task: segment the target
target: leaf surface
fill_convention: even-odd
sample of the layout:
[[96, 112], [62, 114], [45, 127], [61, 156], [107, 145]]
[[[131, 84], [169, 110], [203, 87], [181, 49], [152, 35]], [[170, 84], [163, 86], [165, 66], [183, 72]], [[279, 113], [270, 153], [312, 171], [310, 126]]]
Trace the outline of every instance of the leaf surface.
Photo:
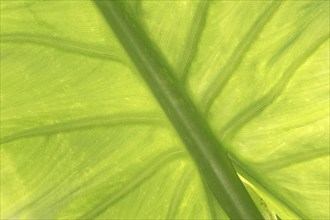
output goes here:
[[[176, 132], [93, 2], [85, 1], [2, 1], [1, 9], [1, 219], [72, 219], [76, 218], [125, 219], [223, 219], [227, 217], [204, 182]], [[218, 1], [126, 1], [126, 7], [162, 52], [181, 81], [182, 88], [187, 92], [226, 149], [238, 173], [267, 218], [276, 218], [274, 213], [284, 219], [329, 219], [329, 49], [329, 1], [266, 1]]]

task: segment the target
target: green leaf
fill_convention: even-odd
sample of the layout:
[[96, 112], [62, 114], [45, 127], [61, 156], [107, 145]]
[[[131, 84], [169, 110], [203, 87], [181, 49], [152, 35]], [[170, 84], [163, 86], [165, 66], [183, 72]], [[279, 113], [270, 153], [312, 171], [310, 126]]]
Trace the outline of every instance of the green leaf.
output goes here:
[[[202, 178], [205, 174], [201, 173], [169, 120], [94, 3], [87, 1], [1, 1], [1, 219], [70, 219], [83, 218], [96, 219], [227, 219], [226, 215]], [[237, 1], [124, 1], [125, 9], [135, 20], [162, 54], [181, 83], [180, 88], [193, 102], [226, 150], [238, 173], [266, 218], [276, 219], [276, 215], [283, 219], [329, 219], [329, 50], [329, 1], [289, 1], [285, 2]]]

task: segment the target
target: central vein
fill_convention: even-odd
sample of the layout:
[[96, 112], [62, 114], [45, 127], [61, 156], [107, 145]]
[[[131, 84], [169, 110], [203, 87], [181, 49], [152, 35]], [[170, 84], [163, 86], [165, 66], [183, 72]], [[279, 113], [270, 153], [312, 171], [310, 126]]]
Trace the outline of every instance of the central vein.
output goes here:
[[192, 157], [199, 168], [202, 175], [220, 204], [231, 219], [262, 219], [261, 215], [250, 197], [227, 156], [223, 148], [217, 140], [211, 129], [199, 112], [187, 94], [179, 85], [179, 81], [175, 78], [169, 65], [163, 55], [147, 36], [143, 29], [124, 9], [123, 2], [117, 1], [94, 1], [97, 5], [124, 48], [156, 98], [181, 138]]

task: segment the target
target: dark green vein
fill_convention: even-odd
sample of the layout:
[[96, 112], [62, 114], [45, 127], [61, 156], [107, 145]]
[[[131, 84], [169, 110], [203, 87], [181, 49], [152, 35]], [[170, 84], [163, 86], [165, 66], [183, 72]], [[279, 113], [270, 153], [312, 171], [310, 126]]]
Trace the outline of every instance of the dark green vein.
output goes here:
[[220, 138], [221, 140], [226, 141], [231, 140], [235, 135], [241, 129], [249, 122], [254, 118], [259, 115], [279, 97], [285, 89], [290, 80], [293, 76], [296, 71], [307, 61], [309, 57], [311, 57], [329, 38], [328, 34], [315, 41], [315, 42], [302, 54], [285, 70], [282, 76], [276, 84], [262, 97], [237, 114], [234, 118], [229, 121], [220, 132], [221, 137]]
[[76, 54], [79, 54], [95, 58], [110, 60], [113, 60], [120, 63], [124, 64], [128, 63], [125, 60], [125, 56], [120, 56], [121, 52], [116, 49], [111, 49], [106, 51], [99, 46], [99, 47], [82, 43], [78, 43], [71, 40], [66, 39], [62, 38], [49, 36], [45, 35], [41, 35], [21, 33], [17, 33], [13, 34], [1, 34], [1, 43], [30, 43], [42, 45], [69, 52]]
[[33, 7], [34, 3], [30, 4], [28, 2], [24, 2], [24, 5], [27, 6], [23, 9], [25, 9], [33, 16], [34, 20], [40, 27], [44, 27], [44, 28], [49, 30], [53, 32], [56, 32], [55, 25], [53, 25], [49, 23], [46, 21], [41, 17], [34, 11], [32, 5]]
[[128, 194], [134, 190], [147, 180], [149, 179], [167, 165], [168, 165], [172, 162], [174, 162], [178, 159], [182, 158], [185, 155], [183, 151], [175, 151], [171, 150], [170, 152], [164, 153], [156, 158], [150, 163], [146, 167], [144, 171], [133, 178], [129, 183], [124, 185], [123, 188], [109, 195], [103, 200], [97, 204], [92, 209], [88, 211], [77, 219], [95, 219], [107, 210], [111, 206], [115, 204], [125, 197]]
[[[35, 205], [39, 203], [39, 204], [44, 202], [44, 201], [47, 197], [51, 197], [55, 192], [56, 194], [56, 190], [61, 189], [59, 188], [67, 182], [66, 180], [70, 178], [73, 175], [71, 174], [69, 175], [67, 175], [64, 179], [63, 177], [63, 181], [59, 181], [59, 184], [56, 184], [55, 187], [53, 187], [49, 189], [40, 195], [35, 198], [29, 200], [29, 203], [26, 204], [22, 207], [18, 209], [15, 213], [11, 215], [13, 219], [15, 216], [19, 216], [26, 210], [32, 209]], [[31, 196], [32, 198], [32, 195]]]
[[99, 9], [135, 65], [171, 122], [199, 169], [217, 199], [230, 218], [235, 219], [262, 219], [262, 216], [246, 190], [243, 184], [239, 178], [224, 149], [215, 136], [210, 127], [180, 84], [178, 80], [174, 75], [173, 71], [163, 55], [159, 50], [152, 42], [138, 22], [127, 13], [122, 1], [94, 1]]
[[207, 13], [209, 5], [209, 1], [204, 1], [202, 0], [198, 5], [193, 19], [191, 23], [191, 26], [186, 40], [185, 41], [184, 49], [180, 57], [178, 64], [177, 73], [180, 78], [183, 82], [185, 82], [191, 67], [191, 64], [195, 56], [196, 56], [198, 43], [201, 37], [203, 29], [204, 29], [206, 22]]
[[192, 178], [193, 170], [191, 169], [187, 169], [189, 170], [184, 170], [184, 172], [176, 187], [176, 189], [173, 194], [168, 211], [166, 219], [175, 219], [175, 216], [177, 211], [180, 207], [180, 202], [181, 202], [183, 198], [188, 185]]
[[261, 16], [257, 18], [254, 24], [252, 24], [250, 29], [242, 40], [237, 46], [234, 50], [232, 54], [224, 66], [217, 74], [218, 75], [205, 92], [201, 99], [202, 100], [201, 104], [203, 113], [207, 114], [210, 109], [216, 98], [221, 92], [244, 58], [253, 44], [255, 43], [258, 38], [258, 36], [262, 31], [265, 26], [271, 19], [274, 15], [277, 10], [280, 6], [282, 1], [275, 0], [264, 12]]
[[272, 160], [271, 162], [269, 161], [265, 164], [266, 163], [262, 163], [258, 164], [258, 166], [268, 170], [270, 171], [272, 170], [276, 170], [287, 167], [296, 165], [300, 163], [302, 163], [316, 159], [329, 156], [329, 149], [330, 148], [326, 147], [325, 148], [320, 150], [318, 149], [314, 149], [313, 151], [309, 152], [300, 152], [297, 154], [286, 155], [285, 157], [277, 159]]
[[[276, 52], [277, 53], [272, 54], [272, 56], [267, 62], [266, 66], [270, 67], [274, 65], [283, 55], [289, 48], [294, 46], [295, 43], [299, 40], [302, 35], [303, 37], [304, 30], [307, 28], [303, 28], [302, 30], [297, 31], [297, 34], [296, 34], [291, 37], [289, 36], [290, 39], [283, 43], [280, 47]], [[290, 34], [292, 34], [291, 32]]]
[[318, 18], [323, 14], [321, 13], [317, 12], [313, 12], [307, 17], [306, 15], [306, 20], [302, 25], [295, 28], [298, 28], [294, 31], [290, 32], [290, 36], [287, 36], [288, 40], [282, 44], [279, 48], [272, 56], [267, 62], [266, 66], [271, 66], [275, 64], [282, 57], [283, 53], [287, 51], [290, 48], [294, 46], [296, 42], [297, 42], [303, 37], [305, 33], [309, 31], [308, 28], [314, 25], [310, 25], [314, 22], [322, 18]]
[[207, 184], [205, 180], [203, 179], [202, 178], [202, 182], [206, 198], [210, 215], [211, 219], [220, 219], [220, 217], [218, 213], [221, 212], [221, 213], [223, 212], [217, 201], [217, 200], [214, 195], [210, 188]]
[[[161, 153], [157, 156], [149, 163], [145, 167], [143, 172], [139, 174], [139, 178], [135, 177], [130, 181], [129, 180], [130, 184], [124, 186], [120, 191], [117, 191], [111, 195], [117, 198], [111, 205], [115, 204], [117, 202], [125, 196], [130, 190], [127, 190], [127, 186], [133, 189], [139, 186], [143, 182], [144, 182], [153, 176], [157, 171], [160, 167], [164, 167], [177, 159], [184, 158], [184, 152], [175, 150], [174, 149], [170, 149]], [[105, 173], [114, 167], [111, 163], [110, 165], [105, 167], [94, 175], [89, 177], [87, 181], [83, 182], [74, 189], [67, 193], [53, 204], [48, 206], [49, 208], [44, 210], [43, 214], [46, 214], [53, 208], [58, 205], [64, 204], [66, 200], [70, 200], [75, 195], [79, 193], [82, 189], [86, 190], [89, 186], [93, 184], [98, 177], [103, 177]], [[25, 210], [27, 210], [31, 207], [36, 204], [42, 203], [48, 197], [50, 197], [63, 187], [74, 178], [73, 174], [69, 174], [69, 175], [63, 178], [62, 177], [63, 181], [61, 181], [52, 188], [51, 188], [33, 200], [28, 204], [21, 208], [17, 211], [11, 216], [18, 216]], [[82, 167], [85, 165], [81, 165]]]
[[230, 158], [239, 174], [245, 178], [243, 179], [245, 179], [259, 189], [265, 192], [271, 197], [272, 197], [273, 201], [277, 201], [281, 204], [289, 211], [300, 219], [308, 219], [307, 217], [302, 214], [299, 210], [291, 206], [289, 202], [283, 197], [279, 195], [278, 194], [278, 193], [272, 190], [270, 186], [260, 181], [262, 178], [256, 173], [251, 170], [248, 165], [245, 164], [233, 155], [229, 155]]
[[78, 130], [84, 129], [88, 129], [94, 127], [124, 126], [125, 125], [140, 125], [147, 124], [151, 125], [156, 126], [164, 125], [166, 123], [160, 115], [151, 114], [147, 113], [134, 113], [136, 114], [129, 113], [112, 115], [107, 116], [91, 118], [86, 118], [50, 125], [42, 126], [30, 129], [1, 138], [0, 142], [1, 144], [6, 143], [23, 138], [38, 136], [48, 135]]

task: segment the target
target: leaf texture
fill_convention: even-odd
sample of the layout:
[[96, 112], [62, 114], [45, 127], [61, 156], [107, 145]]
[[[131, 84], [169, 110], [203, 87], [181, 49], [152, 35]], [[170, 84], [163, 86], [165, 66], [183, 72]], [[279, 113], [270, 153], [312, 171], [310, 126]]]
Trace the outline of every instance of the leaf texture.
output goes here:
[[[84, 1], [1, 1], [1, 219], [224, 219], [228, 218], [206, 185], [176, 132], [93, 2]], [[283, 219], [329, 219], [329, 1], [124, 1], [128, 10], [167, 59], [184, 89], [202, 113], [218, 139], [224, 146], [242, 180], [267, 219], [276, 219], [276, 215]]]

